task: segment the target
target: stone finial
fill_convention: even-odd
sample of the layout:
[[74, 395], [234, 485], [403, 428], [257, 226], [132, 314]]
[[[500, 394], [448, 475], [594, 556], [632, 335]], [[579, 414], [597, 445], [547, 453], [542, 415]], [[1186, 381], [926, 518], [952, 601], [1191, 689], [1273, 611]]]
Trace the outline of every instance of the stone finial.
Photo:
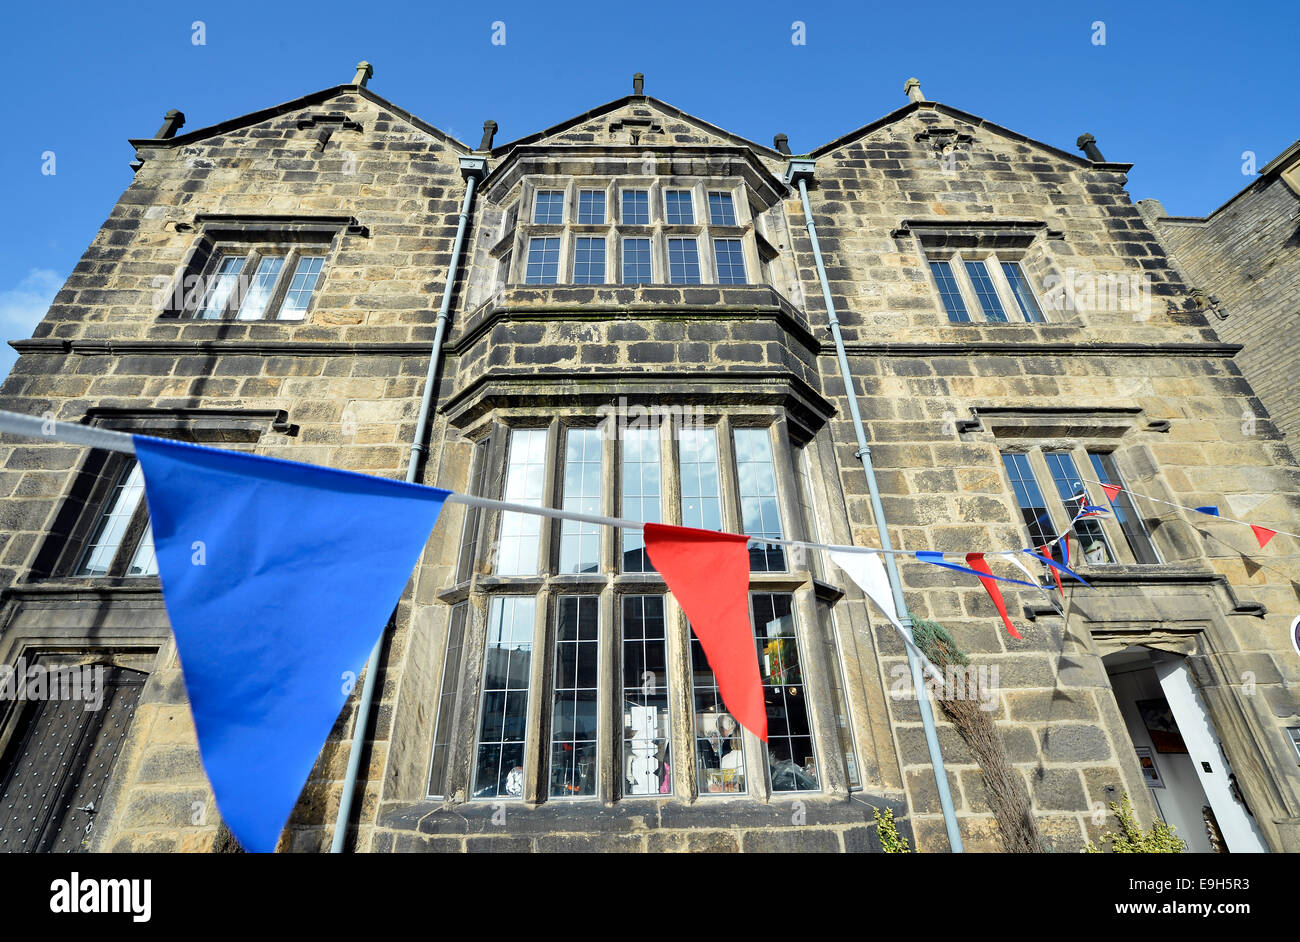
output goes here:
[[173, 138], [179, 129], [185, 125], [185, 117], [183, 113], [176, 109], [172, 109], [165, 114], [163, 123], [155, 135], [155, 139], [169, 139]]
[[1077, 138], [1076, 144], [1079, 149], [1084, 152], [1088, 159], [1095, 162], [1105, 162], [1105, 158], [1096, 145], [1095, 137], [1089, 133], [1084, 133]]
[[774, 136], [774, 145], [779, 154], [787, 155], [791, 154], [788, 144], [788, 136], [783, 133], [780, 133]]
[[921, 84], [918, 78], [912, 77], [905, 82], [904, 91], [908, 98], [913, 102], [925, 101], [926, 99], [921, 89]]
[[491, 120], [486, 120], [483, 125], [483, 135], [478, 151], [490, 151], [493, 146], [494, 136], [498, 128], [497, 122]]
[[352, 83], [353, 84], [361, 87], [365, 87], [369, 79], [373, 76], [374, 72], [372, 65], [367, 61], [364, 60], [357, 63], [356, 67], [357, 71]]
[[638, 72], [633, 75], [633, 94], [636, 96], [644, 96], [644, 77], [643, 73]]

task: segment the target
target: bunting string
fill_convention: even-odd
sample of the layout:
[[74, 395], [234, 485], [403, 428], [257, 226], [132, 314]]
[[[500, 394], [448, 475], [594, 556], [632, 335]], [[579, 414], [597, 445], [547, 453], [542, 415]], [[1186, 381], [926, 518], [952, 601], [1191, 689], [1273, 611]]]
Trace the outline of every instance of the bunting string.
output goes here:
[[1265, 528], [1247, 521], [1225, 516], [1219, 513], [1217, 507], [1212, 507], [1208, 505], [1201, 507], [1192, 507], [1138, 493], [1120, 486], [1087, 479], [1081, 479], [1088, 483], [1095, 484], [1104, 489], [1109, 497], [1112, 492], [1116, 494], [1122, 492], [1149, 502], [1161, 504], [1186, 511], [1195, 512], [1221, 520], [1235, 523], [1251, 527], [1261, 539], [1261, 546], [1272, 537], [1265, 538], [1261, 536], [1256, 528], [1262, 529], [1272, 534], [1280, 534], [1300, 539], [1300, 533], [1295, 533], [1274, 528]]

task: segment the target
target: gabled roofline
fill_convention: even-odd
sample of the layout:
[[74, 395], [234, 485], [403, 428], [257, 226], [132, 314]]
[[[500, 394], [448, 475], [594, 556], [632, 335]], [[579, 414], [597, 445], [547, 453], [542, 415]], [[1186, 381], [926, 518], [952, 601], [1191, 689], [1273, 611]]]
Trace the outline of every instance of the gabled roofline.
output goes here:
[[539, 131], [494, 148], [490, 153], [493, 158], [504, 156], [513, 148], [534, 143], [548, 136], [559, 133], [586, 121], [622, 107], [634, 101], [653, 105], [680, 119], [692, 122], [714, 133], [750, 148], [765, 156], [783, 160], [786, 156], [773, 149], [742, 137], [688, 113], [652, 96], [638, 95], [629, 95], [597, 106], [581, 114]]
[[808, 156], [815, 158], [825, 155], [834, 149], [895, 122], [919, 110], [932, 110], [981, 128], [986, 128], [1011, 139], [1045, 150], [1082, 168], [1127, 172], [1134, 165], [1130, 163], [1096, 162], [1037, 140], [973, 114], [935, 101], [914, 101], [868, 124], [840, 136], [810, 152]]
[[184, 145], [270, 119], [289, 112], [322, 102], [344, 93], [356, 94], [393, 113], [418, 129], [467, 154], [474, 152], [468, 146], [363, 86], [352, 84], [343, 84], [320, 90], [274, 106], [226, 120], [217, 124], [187, 132], [168, 139], [146, 138], [132, 138], [127, 140], [134, 148], [169, 148]]

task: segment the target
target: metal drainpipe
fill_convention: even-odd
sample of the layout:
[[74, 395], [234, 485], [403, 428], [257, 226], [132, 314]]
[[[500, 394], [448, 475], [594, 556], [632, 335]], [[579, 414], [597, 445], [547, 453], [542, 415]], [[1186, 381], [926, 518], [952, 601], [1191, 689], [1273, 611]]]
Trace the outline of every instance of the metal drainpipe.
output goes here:
[[[428, 450], [426, 443], [439, 372], [441, 353], [461, 253], [477, 182], [486, 172], [486, 158], [461, 157], [460, 168], [467, 183], [449, 263], [449, 268], [438, 316], [417, 423], [412, 443], [406, 478], [407, 482], [417, 483], [421, 463]], [[355, 794], [364, 738], [372, 709], [375, 679], [380, 663], [383, 638], [382, 633], [368, 659], [356, 717], [349, 759], [331, 845], [331, 853], [342, 853], [346, 838], [347, 824]]]
[[[892, 548], [869, 447], [867, 442], [838, 319], [831, 293], [805, 183], [814, 176], [815, 161], [810, 159], [793, 159], [786, 173], [787, 182], [797, 181], [817, 271], [827, 311], [858, 446], [857, 453], [866, 475], [872, 508], [882, 549], [888, 551]], [[931, 705], [925, 690], [920, 662], [909, 648], [908, 657], [914, 690], [916, 694], [951, 851], [956, 854], [964, 851], [938, 739]], [[893, 554], [886, 551], [884, 558], [888, 579], [900, 621], [911, 637], [912, 624], [903, 595], [901, 581]]]

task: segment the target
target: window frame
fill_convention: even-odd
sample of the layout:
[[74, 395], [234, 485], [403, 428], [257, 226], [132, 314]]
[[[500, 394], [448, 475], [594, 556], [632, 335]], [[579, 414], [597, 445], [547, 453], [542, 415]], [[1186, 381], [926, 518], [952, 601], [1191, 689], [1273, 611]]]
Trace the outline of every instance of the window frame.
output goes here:
[[[653, 285], [657, 286], [758, 284], [771, 275], [759, 251], [756, 222], [742, 177], [626, 176], [599, 177], [530, 175], [523, 178], [517, 198], [505, 212], [505, 231], [497, 249], [498, 278], [505, 286]], [[577, 282], [577, 238], [605, 238], [605, 270], [602, 282]], [[528, 281], [528, 266], [533, 238], [560, 237], [555, 281]], [[700, 281], [673, 282], [669, 239], [695, 239]], [[649, 280], [627, 281], [625, 272], [627, 239], [647, 239], [650, 245]], [[715, 251], [716, 240], [732, 240], [740, 243], [740, 268], [745, 281], [721, 282]], [[563, 191], [563, 222], [534, 222], [537, 193]], [[689, 192], [693, 217], [690, 223], [668, 223], [666, 195], [671, 192]], [[582, 222], [580, 216], [583, 193], [604, 192], [605, 214], [602, 223]], [[625, 222], [624, 193], [645, 192], [647, 222]], [[729, 195], [735, 223], [714, 223], [710, 195]]]
[[[1044, 305], [1025, 269], [1021, 252], [984, 250], [976, 248], [947, 251], [923, 251], [925, 273], [930, 287], [939, 300], [939, 305], [949, 322], [955, 324], [1004, 325], [1049, 324]], [[967, 268], [968, 264], [982, 264], [996, 298], [1006, 319], [998, 320], [989, 317], [981, 295]], [[955, 290], [964, 308], [966, 319], [955, 319], [944, 298], [945, 293], [932, 267], [936, 263], [947, 264]], [[1006, 263], [1015, 265], [1037, 308], [1039, 320], [1030, 319], [1003, 267]]]
[[[200, 275], [200, 284], [206, 289], [195, 298], [193, 310], [183, 314], [184, 319], [196, 322], [303, 323], [310, 318], [326, 276], [329, 256], [328, 245], [323, 245], [273, 241], [241, 242], [222, 240], [213, 245], [211, 255]], [[280, 317], [299, 266], [303, 260], [321, 259], [321, 266], [307, 304], [300, 317]], [[283, 262], [273, 282], [260, 317], [241, 317], [240, 313], [252, 292], [252, 286], [261, 263], [268, 258], [282, 258]], [[230, 258], [243, 258], [241, 270], [233, 276], [236, 283], [215, 316], [204, 316], [209, 298], [216, 287], [216, 277], [223, 262]]]
[[[483, 567], [472, 562], [468, 568], [481, 574], [449, 591], [448, 604], [480, 598], [471, 608], [487, 616], [467, 620], [462, 662], [474, 662], [473, 647], [488, 644], [490, 618], [497, 599], [524, 596], [535, 599], [532, 656], [551, 660], [533, 663], [527, 705], [523, 795], [474, 797], [484, 704], [483, 673], [476, 679], [463, 673], [457, 683], [478, 685], [476, 697], [459, 695], [457, 728], [467, 731], [470, 762], [451, 761], [465, 781], [447, 779], [446, 792], [465, 791], [468, 800], [544, 802], [558, 801], [666, 799], [692, 801], [698, 798], [762, 800], [794, 794], [774, 791], [770, 779], [768, 747], [744, 730], [746, 793], [711, 794], [697, 790], [695, 742], [682, 739], [687, 729], [692, 737], [696, 721], [691, 678], [676, 675], [688, 667], [692, 636], [685, 617], [658, 572], [624, 572], [621, 540], [602, 532], [598, 573], [559, 573], [560, 522], [543, 519], [536, 574], [482, 576]], [[556, 653], [560, 598], [574, 595], [595, 597], [598, 614], [598, 725], [596, 754], [599, 771], [595, 796], [551, 796]], [[626, 642], [625, 600], [634, 596], [658, 596], [663, 599], [667, 676], [655, 682], [667, 698], [670, 723], [667, 747], [671, 777], [668, 793], [633, 794], [625, 793], [625, 718], [623, 653]], [[799, 794], [826, 795], [830, 790], [821, 756], [846, 766], [840, 777], [848, 782], [850, 760], [857, 762], [856, 731], [848, 738], [852, 756], [844, 756], [837, 716], [821, 716], [823, 703], [813, 693], [826, 683], [825, 670], [843, 671], [834, 622], [821, 624], [822, 613], [813, 601], [806, 563], [796, 564], [787, 552], [784, 571], [752, 572], [747, 597], [755, 644], [760, 626], [753, 625], [755, 595], [774, 594], [788, 597], [800, 664], [804, 672], [809, 728], [817, 769], [817, 789]], [[714, 430], [718, 443], [720, 527], [731, 532], [743, 531], [735, 435], [740, 430], [765, 431], [769, 442], [782, 535], [798, 537], [807, 525], [797, 519], [795, 467], [782, 468], [796, 457], [783, 419], [775, 409], [696, 415], [695, 423]], [[498, 447], [508, 454], [512, 432], [522, 430], [545, 432], [544, 505], [562, 506], [566, 435], [574, 428], [591, 428], [591, 417], [555, 417], [543, 428], [532, 409], [511, 407], [493, 416], [485, 437], [497, 442], [483, 453], [489, 465]], [[660, 520], [680, 524], [678, 440], [683, 424], [677, 415], [657, 427]], [[622, 500], [623, 439], [603, 435], [601, 513], [616, 516]], [[498, 524], [486, 513], [476, 522], [478, 547], [492, 545]], [[823, 659], [836, 654], [835, 662], [809, 669], [810, 659]], [[835, 650], [824, 656], [821, 632], [827, 632]], [[503, 493], [508, 470], [495, 482]], [[846, 722], [853, 722], [845, 702]], [[478, 474], [473, 462], [467, 473]]]

